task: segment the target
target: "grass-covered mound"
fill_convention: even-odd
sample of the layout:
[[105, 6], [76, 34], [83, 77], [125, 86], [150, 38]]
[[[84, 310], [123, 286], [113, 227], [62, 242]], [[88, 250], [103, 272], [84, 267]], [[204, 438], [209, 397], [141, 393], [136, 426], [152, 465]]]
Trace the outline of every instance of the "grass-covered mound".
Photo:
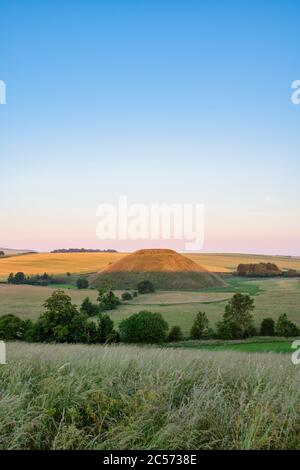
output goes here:
[[94, 287], [98, 287], [108, 282], [115, 289], [135, 288], [140, 281], [147, 280], [151, 281], [156, 289], [165, 290], [194, 290], [213, 287], [219, 287], [227, 285], [219, 275], [209, 272], [201, 266], [190, 259], [172, 250], [166, 249], [143, 249], [130, 254], [110, 265], [101, 272], [90, 277], [90, 284]]
[[228, 449], [300, 449], [299, 433], [300, 417], [300, 376], [298, 367], [291, 363], [290, 357], [278, 354], [248, 354], [243, 353], [176, 350], [122, 346], [84, 346], [8, 344], [8, 365], [0, 367], [1, 392], [0, 399], [0, 449]]

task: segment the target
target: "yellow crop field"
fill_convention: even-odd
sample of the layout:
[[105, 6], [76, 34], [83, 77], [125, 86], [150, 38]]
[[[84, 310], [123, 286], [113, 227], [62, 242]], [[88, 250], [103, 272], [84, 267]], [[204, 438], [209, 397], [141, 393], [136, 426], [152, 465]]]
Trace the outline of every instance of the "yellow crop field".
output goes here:
[[[0, 279], [6, 279], [11, 272], [15, 273], [21, 271], [28, 275], [31, 274], [40, 274], [46, 272], [50, 274], [65, 274], [66, 272], [77, 273], [89, 273], [101, 271], [111, 263], [119, 260], [127, 254], [125, 253], [43, 253], [41, 254], [32, 254], [13, 256], [0, 259]], [[210, 271], [215, 272], [224, 273], [233, 271], [239, 263], [275, 262], [280, 269], [295, 269], [300, 270], [300, 258], [252, 255], [234, 254], [186, 254], [186, 256]]]
[[277, 264], [278, 267], [283, 270], [292, 269], [300, 270], [300, 258], [283, 256], [269, 256], [259, 255], [237, 254], [200, 254], [192, 254], [186, 255], [194, 261], [200, 264], [209, 271], [223, 273], [234, 271], [239, 263], [250, 263], [271, 262]]
[[15, 273], [21, 271], [28, 275], [31, 274], [40, 274], [46, 272], [50, 274], [65, 274], [66, 272], [77, 273], [87, 273], [100, 271], [109, 264], [119, 259], [124, 256], [124, 254], [118, 253], [45, 253], [41, 254], [32, 254], [7, 257], [7, 258], [0, 259], [0, 277], [3, 278], [7, 277], [11, 272]]

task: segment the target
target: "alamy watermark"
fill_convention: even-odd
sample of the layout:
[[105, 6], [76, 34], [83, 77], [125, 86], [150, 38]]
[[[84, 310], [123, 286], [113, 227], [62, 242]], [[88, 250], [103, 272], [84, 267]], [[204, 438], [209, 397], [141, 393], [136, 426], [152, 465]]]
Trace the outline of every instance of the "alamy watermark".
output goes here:
[[0, 341], [0, 364], [6, 364], [6, 345], [4, 341]]
[[291, 96], [291, 100], [294, 105], [299, 105], [300, 103], [300, 80], [294, 80], [292, 84], [292, 89], [294, 90]]
[[0, 105], [5, 105], [6, 103], [6, 85], [4, 81], [2, 80], [0, 80]]
[[292, 349], [296, 349], [295, 350], [292, 354], [291, 360], [294, 365], [299, 365], [300, 363], [300, 340], [294, 340], [291, 346]]
[[126, 196], [120, 196], [117, 204], [100, 204], [96, 214], [99, 219], [97, 226], [97, 237], [101, 240], [149, 240], [153, 241], [162, 240], [174, 240], [184, 242], [185, 250], [190, 251], [196, 251], [202, 249], [204, 242], [204, 204], [169, 204], [165, 203], [161, 204], [145, 204], [139, 203], [129, 204]]

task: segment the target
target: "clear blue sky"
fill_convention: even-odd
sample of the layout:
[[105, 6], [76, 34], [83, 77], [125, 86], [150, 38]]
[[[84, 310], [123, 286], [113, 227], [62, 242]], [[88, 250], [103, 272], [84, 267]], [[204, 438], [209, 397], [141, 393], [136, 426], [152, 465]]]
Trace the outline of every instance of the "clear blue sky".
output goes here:
[[7, 104], [0, 107], [0, 147], [1, 169], [0, 202], [0, 246], [26, 247], [45, 250], [62, 246], [100, 246], [96, 236], [96, 207], [103, 202], [115, 202], [120, 194], [126, 194], [131, 202], [204, 202], [206, 209], [205, 251], [237, 251], [267, 253], [300, 254], [299, 142], [300, 106], [291, 105], [291, 82], [300, 78], [300, 2], [289, 0], [242, 1], [148, 0], [86, 0], [61, 1], [2, 0], [0, 8], [0, 78], [7, 84]]

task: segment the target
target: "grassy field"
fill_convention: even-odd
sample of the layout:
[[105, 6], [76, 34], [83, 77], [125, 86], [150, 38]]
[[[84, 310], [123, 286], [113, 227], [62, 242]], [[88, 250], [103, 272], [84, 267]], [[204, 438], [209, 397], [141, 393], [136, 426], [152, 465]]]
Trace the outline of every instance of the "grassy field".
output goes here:
[[234, 351], [252, 353], [269, 353], [267, 352], [292, 354], [293, 350], [291, 346], [294, 338], [282, 338], [272, 337], [268, 338], [260, 337], [253, 337], [248, 340], [238, 341], [239, 340], [222, 342], [222, 340], [200, 341], [184, 341], [176, 343], [171, 343], [163, 347], [174, 348], [195, 349], [199, 350], [218, 351]]
[[[146, 309], [155, 312], [160, 312], [170, 325], [180, 325], [185, 336], [189, 335], [190, 329], [194, 318], [198, 311], [206, 311], [212, 326], [222, 317], [227, 300], [236, 292], [240, 291], [254, 295], [255, 305], [254, 317], [257, 327], [263, 318], [271, 316], [276, 320], [281, 313], [287, 313], [291, 320], [300, 326], [300, 281], [296, 279], [281, 278], [258, 280], [241, 280], [237, 278], [228, 278], [228, 287], [221, 289], [214, 289], [203, 292], [157, 292], [153, 294], [141, 295], [131, 301], [123, 304], [115, 310], [109, 312], [116, 325], [124, 318], [132, 314]], [[53, 288], [47, 287], [19, 286], [0, 284], [0, 315], [11, 313], [18, 315], [24, 318], [37, 318], [43, 310], [42, 305], [47, 298], [52, 294]], [[97, 290], [82, 290], [70, 289], [66, 291], [72, 298], [73, 302], [79, 305], [87, 295], [95, 302], [97, 295]], [[121, 291], [117, 291], [117, 295], [121, 295]]]
[[222, 317], [227, 300], [225, 293], [230, 297], [238, 291], [254, 293], [255, 307], [254, 315], [256, 327], [258, 326], [263, 318], [270, 317], [277, 319], [281, 313], [287, 313], [291, 320], [300, 326], [300, 282], [296, 279], [271, 279], [242, 281], [239, 285], [235, 278], [232, 285], [224, 289], [223, 293], [218, 290], [214, 295], [219, 294], [220, 296], [201, 302], [171, 303], [172, 295], [165, 297], [165, 303], [158, 304], [152, 301], [156, 298], [151, 294], [139, 297], [138, 303], [131, 303], [123, 305], [116, 310], [110, 312], [112, 317], [117, 324], [125, 317], [141, 310], [141, 308], [161, 313], [171, 326], [176, 325], [180, 325], [185, 335], [188, 335], [194, 318], [199, 310], [206, 312], [210, 321], [212, 326]]
[[[57, 253], [45, 253], [43, 254], [29, 254], [22, 256], [12, 256], [8, 258], [0, 259], [0, 279], [6, 279], [11, 272], [22, 271], [27, 274], [40, 274], [46, 271], [51, 274], [65, 274], [66, 272], [79, 273], [90, 273], [100, 271], [110, 264], [124, 257], [126, 253]], [[300, 258], [234, 254], [190, 254], [186, 256], [207, 269], [212, 272], [228, 273], [234, 271], [239, 263], [264, 262], [274, 262], [282, 269], [296, 269], [300, 271]]]
[[[14, 285], [0, 284], [0, 315], [10, 314], [14, 314], [23, 318], [28, 318], [35, 319], [44, 311], [42, 306], [46, 299], [50, 297], [55, 288], [24, 285]], [[97, 295], [97, 291], [87, 290], [80, 290], [70, 289], [66, 291], [71, 297], [75, 304], [79, 305], [85, 297], [89, 296], [92, 300], [96, 300]]]
[[144, 348], [120, 346], [44, 345], [31, 345], [19, 343], [8, 344], [8, 364], [0, 366], [1, 391], [0, 396], [0, 449], [163, 449], [170, 450], [183, 449], [300, 449], [299, 433], [300, 423], [300, 379], [299, 366], [294, 366], [288, 355], [272, 354], [249, 354], [224, 351], [170, 350], [159, 348]]

